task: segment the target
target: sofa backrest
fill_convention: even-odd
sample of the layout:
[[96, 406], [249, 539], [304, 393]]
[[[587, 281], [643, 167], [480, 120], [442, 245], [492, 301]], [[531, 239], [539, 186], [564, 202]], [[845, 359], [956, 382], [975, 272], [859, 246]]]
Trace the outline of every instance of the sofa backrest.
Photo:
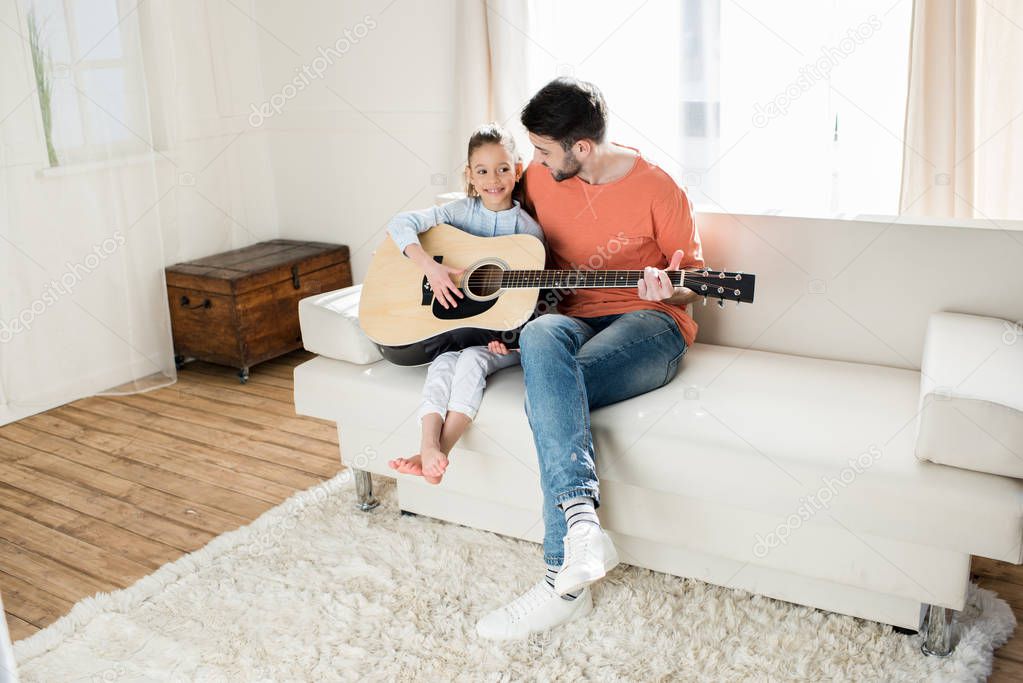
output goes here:
[[919, 369], [928, 316], [937, 310], [1000, 317], [1014, 324], [1016, 332], [1007, 331], [1006, 340], [1023, 337], [1023, 253], [1023, 222], [999, 221], [912, 222], [907, 218], [893, 223], [890, 219], [842, 220], [798, 218], [781, 216], [698, 213], [697, 219], [708, 264], [724, 270], [743, 270], [757, 274], [756, 302], [750, 306], [729, 304], [722, 310], [712, 302], [695, 306], [699, 342], [906, 368]]

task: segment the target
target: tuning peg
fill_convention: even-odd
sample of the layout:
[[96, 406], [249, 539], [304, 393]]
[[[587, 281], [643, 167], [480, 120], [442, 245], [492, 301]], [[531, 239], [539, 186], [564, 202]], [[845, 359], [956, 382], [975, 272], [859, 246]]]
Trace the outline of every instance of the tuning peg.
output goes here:
[[725, 303], [724, 299], [719, 299], [718, 302], [719, 308], [724, 308]]
[[702, 301], [702, 305], [705, 306], [706, 306], [707, 302], [707, 296], [704, 296]]

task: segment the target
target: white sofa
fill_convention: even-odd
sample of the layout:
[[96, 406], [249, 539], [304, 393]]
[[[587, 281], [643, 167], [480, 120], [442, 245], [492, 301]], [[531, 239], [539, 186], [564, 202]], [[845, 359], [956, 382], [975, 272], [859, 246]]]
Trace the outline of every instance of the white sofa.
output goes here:
[[[689, 350], [674, 381], [659, 390], [593, 412], [592, 419], [602, 497], [600, 515], [626, 563], [917, 631], [929, 611], [932, 650], [947, 651], [949, 614], [965, 606], [972, 554], [1020, 564], [1023, 523], [1023, 482], [1012, 478], [923, 461], [914, 456], [921, 402], [921, 375], [919, 371], [698, 343]], [[382, 360], [363, 365], [342, 360], [358, 342], [352, 328], [350, 294], [333, 293], [303, 300], [300, 309], [306, 347], [320, 355], [294, 369], [296, 412], [337, 422], [342, 460], [356, 470], [391, 477], [387, 460], [417, 451], [419, 435], [415, 414], [426, 369], [393, 366]], [[452, 464], [440, 487], [406, 475], [396, 478], [400, 509], [539, 543], [543, 532], [535, 450], [524, 412], [521, 368], [512, 368], [491, 377], [478, 418], [452, 456]], [[360, 480], [364, 508], [373, 507], [368, 475]]]

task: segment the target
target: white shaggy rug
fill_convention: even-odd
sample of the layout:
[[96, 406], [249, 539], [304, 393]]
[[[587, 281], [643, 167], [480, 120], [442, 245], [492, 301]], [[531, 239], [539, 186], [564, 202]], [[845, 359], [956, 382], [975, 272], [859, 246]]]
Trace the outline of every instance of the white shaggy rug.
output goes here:
[[521, 643], [496, 643], [479, 640], [473, 627], [480, 616], [530, 586], [541, 570], [540, 550], [533, 544], [397, 512], [392, 481], [377, 479], [382, 506], [369, 515], [353, 510], [354, 490], [348, 473], [297, 495], [248, 526], [215, 539], [208, 546], [166, 566], [127, 589], [83, 600], [59, 622], [14, 645], [22, 682], [97, 681], [325, 681], [369, 680], [484, 681], [537, 680], [840, 680], [861, 681], [984, 680], [991, 669], [992, 650], [1010, 637], [1016, 622], [1007, 604], [989, 591], [973, 589], [981, 615], [964, 626], [955, 655], [945, 659], [921, 656], [918, 638], [893, 633], [889, 627], [623, 565], [594, 587], [595, 609], [591, 616]]

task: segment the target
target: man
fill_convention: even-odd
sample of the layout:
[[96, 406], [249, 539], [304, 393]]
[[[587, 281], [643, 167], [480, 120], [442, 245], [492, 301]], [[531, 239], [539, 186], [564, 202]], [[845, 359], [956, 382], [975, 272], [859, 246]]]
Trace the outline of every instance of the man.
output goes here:
[[523, 109], [521, 119], [536, 150], [526, 173], [526, 197], [547, 237], [551, 264], [557, 269], [646, 270], [636, 289], [581, 289], [571, 292], [558, 303], [559, 314], [543, 315], [524, 327], [519, 341], [526, 388], [526, 409], [538, 454], [545, 529], [543, 548], [547, 574], [525, 594], [480, 619], [476, 629], [482, 637], [499, 639], [522, 638], [586, 615], [593, 609], [589, 586], [619, 562], [613, 543], [598, 522], [599, 486], [590, 427], [590, 410], [659, 388], [674, 378], [681, 358], [694, 340], [697, 326], [683, 306], [700, 297], [689, 289], [674, 289], [663, 269], [703, 266], [700, 240], [686, 195], [664, 171], [642, 158], [637, 150], [606, 140], [607, 109], [603, 96], [593, 84], [561, 77], [544, 86]]

